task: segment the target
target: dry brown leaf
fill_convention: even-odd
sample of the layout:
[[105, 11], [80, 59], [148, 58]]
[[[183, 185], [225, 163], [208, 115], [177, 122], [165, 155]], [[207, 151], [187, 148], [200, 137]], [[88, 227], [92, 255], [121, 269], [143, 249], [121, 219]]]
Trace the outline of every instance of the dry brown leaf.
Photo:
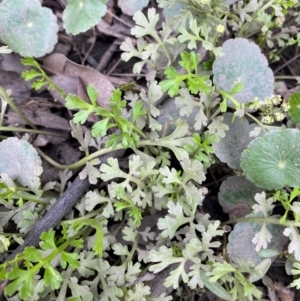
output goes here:
[[294, 301], [295, 293], [293, 292], [282, 284], [278, 282], [275, 282], [274, 286], [278, 296], [281, 301]]
[[[67, 140], [66, 138], [62, 138], [50, 135], [45, 135], [39, 134], [34, 140], [32, 144], [37, 147], [42, 147], [47, 145], [50, 143], [53, 145], [60, 145]], [[47, 131], [49, 131], [48, 129]]]
[[242, 202], [237, 204], [228, 212], [230, 219], [232, 219], [241, 218], [248, 214], [250, 210], [250, 208], [249, 204], [243, 203]]
[[[103, 20], [100, 20], [96, 27], [100, 33], [102, 33], [108, 36], [112, 36], [119, 39], [124, 40], [128, 35], [122, 33], [126, 30], [124, 30], [124, 26], [122, 27], [121, 25], [117, 24], [112, 25], [112, 26], [102, 19]], [[129, 31], [128, 28], [127, 31]]]
[[20, 74], [26, 70], [27, 68], [21, 64], [21, 60], [20, 62], [21, 57], [17, 54], [13, 53], [9, 53], [11, 54], [0, 54], [0, 69], [6, 71], [12, 71], [17, 73]]
[[[78, 77], [64, 75], [62, 74], [58, 74], [50, 77], [53, 82], [67, 94], [74, 94], [79, 95], [79, 90], [82, 91], [83, 89]], [[49, 91], [53, 98], [57, 100], [62, 104], [64, 105], [65, 103], [65, 98], [61, 97], [58, 91], [54, 89]], [[84, 91], [84, 97], [80, 96], [80, 97], [86, 101], [88, 101], [88, 97]], [[79, 88], [80, 85], [80, 90]]]
[[24, 81], [21, 76], [21, 73], [27, 69], [21, 64], [19, 55], [13, 53], [9, 54], [0, 54], [0, 85], [6, 90], [11, 88], [12, 92], [11, 98], [14, 99], [15, 103], [19, 105], [25, 102], [29, 97], [31, 93], [30, 87], [29, 83]]
[[63, 55], [56, 53], [58, 54], [53, 54], [45, 58], [43, 66], [44, 68], [57, 75], [60, 74], [69, 76], [78, 77], [81, 84], [82, 85], [78, 85], [78, 95], [83, 98], [86, 98], [85, 93], [86, 89], [89, 84], [93, 84], [94, 88], [99, 92], [97, 102], [101, 107], [109, 108], [108, 105], [109, 100], [114, 89], [114, 87], [110, 81], [108, 80], [106, 76], [91, 68], [79, 65], [69, 60]]
[[[71, 128], [68, 121], [65, 119], [61, 117], [50, 112], [46, 111], [43, 109], [39, 109], [34, 112], [33, 112], [29, 110], [21, 109], [22, 113], [35, 125], [42, 126], [46, 128], [56, 129], [61, 130], [67, 131], [71, 131]], [[7, 115], [7, 124], [12, 125], [25, 125], [25, 123], [23, 119], [19, 117], [20, 116], [11, 110], [10, 110]]]
[[[70, 132], [71, 128], [68, 120], [51, 112], [51, 108], [61, 108], [62, 106], [58, 104], [53, 103], [41, 98], [36, 99], [32, 99], [19, 107], [22, 113], [35, 125], [41, 126], [48, 129], [53, 129]], [[6, 124], [13, 126], [26, 125], [25, 121], [16, 113], [10, 109], [7, 114]]]
[[105, 16], [105, 19], [108, 24], [112, 24], [114, 19], [114, 18], [112, 14], [112, 13], [114, 14], [115, 12], [113, 6], [115, 4], [111, 3], [113, 4], [108, 5], [110, 4], [107, 4], [107, 12]]
[[18, 106], [26, 101], [27, 101], [30, 96], [31, 92], [30, 85], [22, 79], [20, 75], [18, 74], [19, 73], [0, 70], [0, 84], [5, 90], [10, 89], [12, 90], [12, 94], [11, 97]]

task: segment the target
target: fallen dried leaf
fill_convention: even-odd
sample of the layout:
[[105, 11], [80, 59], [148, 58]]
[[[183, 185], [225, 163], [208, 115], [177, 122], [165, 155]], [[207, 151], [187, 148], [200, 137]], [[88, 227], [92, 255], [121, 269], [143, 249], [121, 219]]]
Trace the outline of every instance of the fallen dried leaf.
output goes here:
[[84, 99], [86, 99], [85, 93], [86, 89], [89, 84], [93, 84], [95, 89], [99, 92], [97, 100], [98, 105], [103, 107], [108, 108], [108, 103], [114, 87], [110, 81], [108, 80], [106, 76], [91, 68], [79, 65], [69, 60], [63, 55], [57, 53], [49, 56], [45, 58], [43, 65], [46, 69], [55, 74], [61, 74], [69, 76], [78, 77], [81, 84], [82, 85], [78, 85], [78, 95]]
[[278, 282], [275, 282], [274, 286], [278, 296], [281, 301], [293, 301], [295, 296], [295, 293], [293, 292], [282, 284]]

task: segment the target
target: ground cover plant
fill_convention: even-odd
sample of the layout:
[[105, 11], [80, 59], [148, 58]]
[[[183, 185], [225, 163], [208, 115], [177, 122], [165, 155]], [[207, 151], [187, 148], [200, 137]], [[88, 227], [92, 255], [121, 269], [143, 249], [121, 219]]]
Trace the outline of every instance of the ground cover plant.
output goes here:
[[[299, 87], [300, 5], [297, 1], [267, 0], [232, 1], [214, 0], [100, 1], [88, 0], [51, 3], [35, 0], [2, 0], [0, 4], [1, 73], [0, 78], [1, 113], [0, 118], [0, 252], [0, 294], [6, 300], [151, 300], [156, 301], [179, 300], [298, 300], [300, 285], [300, 157], [300, 91]], [[103, 55], [96, 60], [100, 48]]]

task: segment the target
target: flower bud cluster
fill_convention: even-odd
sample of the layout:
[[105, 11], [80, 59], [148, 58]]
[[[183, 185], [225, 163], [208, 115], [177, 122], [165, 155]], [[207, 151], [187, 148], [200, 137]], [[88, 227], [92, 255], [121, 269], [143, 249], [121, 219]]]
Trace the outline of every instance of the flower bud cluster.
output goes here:
[[282, 27], [285, 20], [285, 17], [283, 16], [278, 16], [275, 20], [275, 25], [278, 27]]
[[271, 96], [266, 98], [262, 101], [257, 98], [255, 98], [249, 108], [253, 110], [259, 110], [259, 114], [261, 115], [261, 122], [265, 124], [271, 124], [277, 121], [281, 121], [286, 117], [285, 114], [289, 109], [289, 105], [286, 103], [281, 104], [282, 100], [280, 95], [274, 95], [274, 94]]

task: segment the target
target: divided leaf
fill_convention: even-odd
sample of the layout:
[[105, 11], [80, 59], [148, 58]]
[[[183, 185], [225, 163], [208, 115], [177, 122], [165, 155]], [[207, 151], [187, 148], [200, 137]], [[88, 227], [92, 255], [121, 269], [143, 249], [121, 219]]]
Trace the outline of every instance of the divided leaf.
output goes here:
[[190, 18], [189, 24], [189, 28], [191, 32], [191, 33], [188, 32], [184, 26], [180, 26], [178, 30], [180, 33], [179, 37], [178, 35], [178, 40], [181, 44], [188, 41], [187, 49], [196, 49], [197, 47], [197, 42], [201, 42], [203, 47], [207, 50], [213, 52], [215, 56], [222, 56], [224, 55], [223, 51], [221, 47], [214, 47], [214, 45], [208, 38], [212, 29], [213, 28], [206, 23], [202, 23], [201, 25], [198, 25], [197, 20], [193, 18]]
[[159, 219], [157, 225], [159, 230], [163, 230], [161, 236], [165, 238], [169, 237], [171, 239], [173, 238], [178, 228], [189, 221], [188, 219], [184, 217], [183, 210], [182, 206], [179, 203], [175, 204], [172, 202], [167, 203], [168, 208], [168, 212], [169, 214], [164, 217]]
[[177, 122], [177, 125], [174, 131], [169, 135], [160, 139], [158, 145], [165, 147], [171, 150], [172, 150], [176, 157], [179, 161], [182, 160], [190, 158], [188, 153], [184, 148], [184, 146], [191, 142], [192, 137], [187, 137], [188, 132], [189, 130], [188, 125], [185, 121], [181, 120]]
[[300, 145], [300, 131], [295, 129], [285, 129], [287, 130], [273, 131], [269, 132], [262, 137], [257, 138], [253, 140], [242, 154], [241, 159], [241, 166], [246, 175], [249, 180], [258, 186], [269, 190], [276, 189], [280, 189], [286, 186], [293, 187], [300, 186], [300, 159], [299, 155]]
[[70, 279], [68, 283], [70, 288], [72, 292], [72, 298], [67, 298], [71, 301], [74, 300], [79, 300], [92, 301], [93, 299], [93, 295], [90, 290], [90, 289], [87, 285], [79, 284], [78, 283], [78, 279], [75, 277], [70, 277]]
[[0, 13], [1, 17], [0, 24], [0, 39], [10, 47], [14, 51], [25, 57], [40, 57], [52, 51], [57, 41], [58, 24], [55, 16], [49, 8], [42, 7], [39, 0], [4, 0], [0, 5]]
[[146, 35], [151, 35], [154, 33], [156, 36], [156, 25], [159, 20], [159, 16], [160, 15], [156, 14], [156, 9], [154, 8], [150, 8], [147, 15], [148, 17], [148, 21], [146, 16], [140, 11], [136, 12], [134, 15], [133, 20], [135, 21], [136, 25], [132, 30], [131, 28], [131, 34], [138, 38], [139, 38]]
[[293, 254], [296, 260], [299, 261], [300, 261], [300, 237], [298, 228], [291, 226], [287, 228], [286, 227], [283, 233], [285, 236], [289, 237], [290, 241], [289, 245], [288, 246], [288, 253]]
[[213, 65], [213, 72], [214, 76], [213, 80], [218, 89], [228, 92], [238, 83], [242, 83], [244, 85], [244, 89], [240, 92], [233, 94], [233, 97], [242, 103], [247, 103], [251, 101], [256, 97], [262, 100], [272, 95], [274, 90], [274, 78], [272, 70], [268, 66], [268, 62], [265, 56], [261, 52], [260, 47], [244, 38], [228, 39], [223, 45], [225, 56], [216, 58]]
[[197, 94], [201, 91], [207, 94], [211, 91], [211, 87], [209, 81], [208, 83], [209, 76], [206, 75], [202, 77], [198, 75], [198, 68], [199, 54], [193, 52], [189, 53], [185, 51], [180, 54], [181, 60], [177, 63], [186, 70], [187, 74], [181, 74], [172, 66], [165, 69], [164, 73], [167, 79], [160, 82], [161, 87], [164, 92], [168, 91], [168, 94], [171, 98], [179, 93], [179, 89], [183, 82], [185, 83], [188, 88], [193, 94]]
[[37, 152], [31, 144], [24, 140], [20, 140], [12, 137], [0, 142], [0, 158], [2, 158], [0, 161], [0, 174], [4, 173], [8, 174], [11, 179], [16, 180], [23, 186], [29, 187], [33, 191], [37, 193], [40, 185], [40, 176], [42, 172], [42, 163], [40, 158]]
[[33, 292], [34, 282], [32, 277], [28, 277], [28, 272], [19, 268], [17, 264], [15, 264], [9, 273], [8, 276], [11, 281], [10, 282], [5, 289], [5, 292], [7, 296], [11, 296], [18, 292], [19, 295], [21, 299], [27, 300], [31, 297]]
[[89, 181], [92, 184], [96, 184], [98, 180], [99, 177], [100, 179], [100, 173], [99, 168], [97, 168], [100, 163], [100, 160], [97, 158], [87, 162], [85, 167], [80, 173], [80, 177], [81, 179], [85, 179], [88, 175]]

